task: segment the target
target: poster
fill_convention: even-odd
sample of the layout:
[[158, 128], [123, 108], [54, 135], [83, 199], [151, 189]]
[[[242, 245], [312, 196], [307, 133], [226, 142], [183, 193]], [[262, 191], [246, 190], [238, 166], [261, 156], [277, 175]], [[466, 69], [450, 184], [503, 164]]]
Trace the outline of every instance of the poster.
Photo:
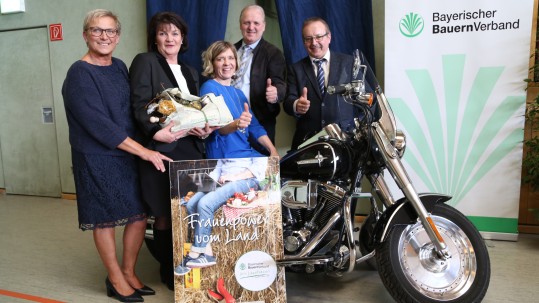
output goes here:
[[275, 261], [283, 258], [282, 229], [280, 194], [279, 163], [277, 157], [265, 158], [251, 158], [185, 161], [171, 162], [169, 169], [171, 184], [171, 197], [175, 276], [175, 302], [238, 302], [265, 303], [286, 302], [286, 293], [284, 268], [277, 266]]
[[511, 240], [517, 234], [525, 102], [525, 91], [528, 69], [533, 8], [533, 0], [506, 1], [502, 0], [406, 1], [387, 0], [385, 20], [385, 93], [396, 115], [398, 126], [407, 134], [407, 148], [403, 162], [419, 192], [436, 192], [453, 196], [449, 203], [465, 214], [486, 237]]

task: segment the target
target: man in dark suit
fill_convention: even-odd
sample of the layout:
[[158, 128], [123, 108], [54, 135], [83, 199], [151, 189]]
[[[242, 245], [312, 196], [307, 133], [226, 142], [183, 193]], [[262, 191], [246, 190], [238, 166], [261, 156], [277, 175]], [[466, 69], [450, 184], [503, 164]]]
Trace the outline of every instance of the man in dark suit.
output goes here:
[[[352, 125], [354, 117], [358, 115], [357, 109], [345, 102], [343, 97], [339, 95], [331, 95], [324, 92], [329, 85], [333, 85], [350, 83], [352, 76], [353, 56], [330, 51], [331, 33], [328, 25], [322, 18], [314, 17], [304, 21], [302, 31], [304, 46], [309, 55], [289, 67], [287, 78], [288, 91], [283, 106], [286, 113], [296, 118], [296, 128], [291, 147], [294, 151], [304, 141], [318, 132], [325, 126], [331, 123], [337, 123], [344, 131]], [[319, 73], [319, 63], [321, 69]]]
[[248, 99], [253, 113], [260, 123], [265, 129], [270, 140], [275, 144], [275, 132], [276, 118], [280, 111], [280, 106], [279, 102], [284, 99], [286, 92], [286, 84], [285, 80], [286, 72], [286, 65], [283, 53], [276, 47], [262, 38], [265, 28], [265, 16], [263, 8], [257, 5], [248, 5], [242, 11], [240, 15], [240, 27], [243, 39], [239, 41], [234, 45], [238, 51], [239, 69], [237, 73], [237, 78], [233, 81], [233, 85], [242, 90]]

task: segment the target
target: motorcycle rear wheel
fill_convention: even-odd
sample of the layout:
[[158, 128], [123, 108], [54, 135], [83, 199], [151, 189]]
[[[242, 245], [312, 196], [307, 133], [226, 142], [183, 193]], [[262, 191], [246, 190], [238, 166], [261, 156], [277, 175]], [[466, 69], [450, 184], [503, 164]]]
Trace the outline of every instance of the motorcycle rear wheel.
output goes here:
[[413, 225], [400, 225], [393, 228], [388, 237], [377, 250], [376, 259], [381, 279], [393, 298], [398, 302], [438, 302], [463, 303], [480, 302], [485, 295], [489, 285], [491, 271], [488, 250], [480, 234], [475, 227], [464, 215], [454, 208], [445, 204], [438, 204], [432, 212], [432, 218], [444, 240], [452, 257], [446, 260], [439, 259], [433, 251], [434, 247], [420, 222]]

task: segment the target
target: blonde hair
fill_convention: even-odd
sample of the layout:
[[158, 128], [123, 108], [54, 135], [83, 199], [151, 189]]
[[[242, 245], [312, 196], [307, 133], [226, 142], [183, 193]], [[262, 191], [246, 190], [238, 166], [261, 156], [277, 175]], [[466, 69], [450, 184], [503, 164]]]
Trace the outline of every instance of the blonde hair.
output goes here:
[[88, 31], [91, 23], [95, 20], [104, 17], [108, 17], [112, 18], [115, 22], [116, 24], [116, 28], [118, 35], [121, 33], [121, 24], [117, 16], [112, 12], [108, 10], [102, 9], [96, 9], [87, 13], [85, 19], [84, 17], [83, 26], [83, 30], [84, 32]]
[[236, 49], [232, 43], [226, 41], [217, 41], [211, 44], [207, 49], [207, 50], [202, 53], [202, 57], [203, 65], [202, 72], [201, 74], [206, 77], [215, 78], [215, 72], [213, 66], [213, 62], [215, 58], [228, 49], [231, 49], [234, 55], [236, 62], [236, 72], [239, 67], [238, 61], [238, 57]]

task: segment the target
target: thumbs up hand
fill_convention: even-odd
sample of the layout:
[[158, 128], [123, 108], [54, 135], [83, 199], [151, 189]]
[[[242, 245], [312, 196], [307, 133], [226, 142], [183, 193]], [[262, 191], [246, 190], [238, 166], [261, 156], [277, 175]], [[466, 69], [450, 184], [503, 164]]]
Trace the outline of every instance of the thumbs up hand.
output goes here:
[[272, 82], [270, 78], [267, 79], [266, 92], [266, 99], [268, 103], [276, 103], [278, 100], [277, 89], [276, 87], [272, 85]]
[[304, 87], [302, 93], [302, 94], [296, 103], [296, 113], [299, 114], [304, 114], [308, 111], [310, 106], [310, 102], [307, 98], [307, 93], [308, 91], [306, 87]]
[[248, 103], [244, 103], [244, 110], [241, 114], [237, 123], [238, 123], [237, 126], [240, 130], [241, 129], [248, 127], [250, 124], [252, 119], [252, 115], [249, 111], [249, 107]]

